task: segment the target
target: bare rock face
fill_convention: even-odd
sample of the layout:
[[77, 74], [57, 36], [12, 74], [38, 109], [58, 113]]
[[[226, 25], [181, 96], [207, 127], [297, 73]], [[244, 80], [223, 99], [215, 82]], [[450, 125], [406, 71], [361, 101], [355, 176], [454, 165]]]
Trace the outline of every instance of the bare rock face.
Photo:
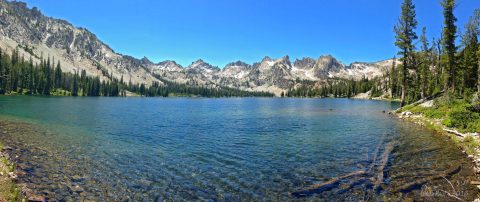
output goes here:
[[12, 1], [0, 0], [0, 47], [8, 52], [18, 48], [21, 54], [26, 58], [31, 57], [37, 63], [41, 58], [52, 57], [61, 62], [63, 71], [70, 72], [85, 70], [88, 75], [100, 76], [102, 80], [108, 80], [108, 74], [118, 79], [123, 76], [125, 81], [139, 84], [144, 82], [147, 86], [154, 82], [162, 83], [162, 79], [190, 85], [198, 85], [214, 87], [225, 86], [252, 91], [268, 91], [278, 94], [293, 87], [297, 81], [302, 80], [320, 82], [330, 78], [337, 78], [360, 79], [364, 77], [371, 78], [384, 74], [391, 65], [391, 60], [382, 61], [377, 63], [353, 63], [348, 66], [344, 65], [331, 55], [322, 56], [317, 59], [309, 58], [296, 59], [293, 65], [288, 56], [276, 59], [266, 57], [261, 61], [251, 65], [241, 61], [229, 63], [223, 69], [209, 64], [201, 59], [197, 60], [187, 67], [182, 66], [171, 60], [155, 63], [146, 58], [139, 59], [117, 53], [86, 29], [78, 28], [66, 21], [45, 16], [36, 8], [29, 9], [25, 3]]
[[298, 58], [294, 63], [294, 66], [300, 69], [310, 69], [314, 68], [314, 67], [316, 63], [315, 59], [306, 57], [299, 60]]
[[8, 2], [4, 0], [0, 0], [0, 47], [7, 50], [12, 50], [19, 47], [25, 58], [31, 57], [37, 61], [42, 57], [51, 57], [61, 62], [63, 71], [71, 72], [76, 71], [86, 70], [88, 75], [97, 75], [102, 76], [102, 79], [108, 79], [104, 76], [111, 74], [118, 79], [123, 75], [128, 79], [135, 83], [139, 83], [155, 81], [157, 80], [147, 73], [141, 60], [115, 53], [111, 48], [102, 42], [92, 33], [86, 29], [74, 27], [73, 25], [63, 20], [46, 17], [36, 8], [29, 9], [24, 2]]
[[317, 61], [317, 62], [314, 67], [315, 76], [319, 78], [323, 78], [324, 79], [332, 76], [329, 76], [329, 73], [332, 72], [338, 71], [345, 68], [343, 64], [342, 64], [332, 56], [328, 55], [329, 56], [321, 56]]

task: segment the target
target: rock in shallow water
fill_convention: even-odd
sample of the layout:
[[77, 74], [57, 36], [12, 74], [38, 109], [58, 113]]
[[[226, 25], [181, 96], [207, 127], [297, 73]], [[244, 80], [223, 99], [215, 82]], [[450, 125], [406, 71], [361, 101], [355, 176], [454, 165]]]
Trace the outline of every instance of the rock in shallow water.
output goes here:
[[74, 186], [69, 187], [72, 192], [80, 193], [84, 192], [84, 189], [78, 185], [74, 185]]

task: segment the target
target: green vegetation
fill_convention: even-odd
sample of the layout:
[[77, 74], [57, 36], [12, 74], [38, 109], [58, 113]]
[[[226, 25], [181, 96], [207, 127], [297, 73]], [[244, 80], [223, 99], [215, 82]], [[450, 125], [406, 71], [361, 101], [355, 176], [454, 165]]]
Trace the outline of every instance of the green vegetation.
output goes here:
[[[49, 57], [45, 59], [41, 55], [39, 64], [34, 62], [32, 57], [28, 62], [20, 55], [18, 48], [9, 55], [0, 49], [0, 94], [15, 95], [28, 95], [81, 96], [126, 96], [126, 90], [144, 96], [162, 96], [166, 97], [174, 95], [203, 96], [201, 97], [226, 97], [273, 96], [273, 94], [264, 92], [252, 92], [224, 87], [202, 86], [190, 86], [183, 84], [179, 84], [157, 77], [163, 84], [156, 82], [149, 86], [142, 84], [132, 84], [132, 82], [125, 83], [122, 76], [120, 81], [99, 64], [96, 64], [98, 70], [100, 70], [105, 78], [102, 81], [99, 76], [87, 76], [86, 71], [62, 72], [60, 61], [57, 62]], [[30, 50], [28, 46], [22, 48]]]
[[172, 96], [190, 96], [213, 97], [271, 97], [275, 96], [271, 93], [266, 92], [244, 91], [237, 89], [225, 87], [190, 86], [185, 84], [180, 84], [164, 79], [157, 75], [154, 76], [158, 79], [165, 85], [161, 85], [157, 82], [153, 82], [153, 83], [148, 89], [141, 85], [139, 91], [141, 95], [148, 96], [161, 96], [165, 97]]
[[369, 80], [368, 78], [364, 78], [358, 81], [342, 79], [330, 79], [325, 82], [321, 87], [317, 88], [312, 88], [307, 85], [303, 85], [297, 88], [288, 90], [285, 96], [290, 97], [326, 97], [331, 96], [336, 98], [341, 97], [346, 97], [350, 98], [360, 93], [365, 93], [372, 90], [372, 94], [379, 95], [380, 92], [378, 87], [374, 85], [377, 81], [375, 80]]
[[[9, 173], [15, 173], [15, 165], [11, 163], [10, 163], [8, 159], [2, 156], [0, 158], [0, 201], [22, 201], [21, 196], [20, 189], [16, 184], [10, 177], [9, 179]], [[5, 148], [4, 147], [0, 142], [0, 149], [1, 149]]]
[[419, 105], [409, 105], [404, 107], [401, 111], [409, 111], [418, 114], [422, 114], [426, 117], [432, 119], [440, 119], [442, 124], [448, 127], [457, 129], [461, 132], [476, 132], [480, 131], [480, 101], [477, 101], [473, 104], [465, 99], [460, 99], [456, 98], [451, 94], [447, 94], [435, 100], [433, 107], [423, 107]]
[[[427, 39], [427, 27], [422, 27], [420, 37], [417, 36], [417, 23], [414, 0], [404, 0], [401, 6], [401, 15], [398, 22], [394, 27], [396, 38], [395, 44], [399, 50], [399, 65], [395, 56], [390, 69], [381, 76], [370, 80], [352, 81], [340, 79], [330, 79], [326, 82], [314, 84], [298, 83], [295, 89], [290, 90], [285, 95], [296, 97], [351, 97], [360, 93], [371, 92], [371, 97], [380, 97], [401, 100], [401, 105], [403, 106], [442, 92], [448, 92], [458, 99], [468, 100], [467, 95], [480, 91], [480, 68], [480, 45], [478, 41], [480, 18], [480, 10], [475, 11], [466, 25], [460, 40], [457, 37], [456, 17], [454, 16], [455, 0], [444, 0], [440, 3], [443, 7], [444, 27], [438, 38]], [[430, 111], [431, 116], [441, 116], [436, 112]], [[356, 88], [363, 83], [364, 88]], [[459, 40], [462, 44], [454, 44]]]
[[62, 72], [60, 62], [55, 63], [54, 60], [49, 58], [45, 59], [41, 55], [39, 64], [33, 62], [32, 58], [28, 61], [19, 55], [18, 48], [9, 55], [0, 50], [0, 94], [17, 95], [42, 95], [73, 96], [83, 95], [84, 96], [118, 96], [122, 93], [121, 89], [122, 83], [112, 77], [110, 82], [100, 81], [100, 77], [93, 77], [87, 76], [84, 70], [79, 77], [78, 72], [72, 73], [68, 73]]

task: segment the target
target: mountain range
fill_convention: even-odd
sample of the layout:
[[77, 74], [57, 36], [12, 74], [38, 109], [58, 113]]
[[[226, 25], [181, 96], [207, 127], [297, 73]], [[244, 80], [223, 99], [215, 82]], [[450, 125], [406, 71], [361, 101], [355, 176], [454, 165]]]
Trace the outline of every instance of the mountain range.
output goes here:
[[251, 91], [268, 91], [278, 95], [291, 88], [295, 88], [302, 81], [307, 81], [320, 83], [332, 78], [352, 79], [371, 78], [383, 75], [392, 65], [392, 59], [371, 63], [357, 62], [347, 65], [343, 64], [331, 55], [324, 55], [316, 59], [307, 57], [293, 61], [287, 56], [275, 59], [266, 56], [259, 62], [250, 64], [240, 61], [230, 63], [221, 68], [212, 65], [200, 59], [185, 68], [172, 60], [155, 63], [146, 58], [139, 59], [116, 52], [87, 29], [76, 27], [67, 21], [45, 16], [36, 7], [28, 8], [26, 3], [14, 1], [0, 0], [0, 48], [8, 52], [18, 48], [21, 54], [26, 58], [31, 58], [35, 62], [39, 62], [41, 58], [48, 57], [60, 62], [63, 71], [70, 72], [85, 70], [88, 75], [99, 76], [103, 81], [113, 77], [138, 84], [142, 83], [149, 85], [153, 82], [160, 82], [164, 79], [189, 85], [199, 85], [215, 87], [226, 86]]

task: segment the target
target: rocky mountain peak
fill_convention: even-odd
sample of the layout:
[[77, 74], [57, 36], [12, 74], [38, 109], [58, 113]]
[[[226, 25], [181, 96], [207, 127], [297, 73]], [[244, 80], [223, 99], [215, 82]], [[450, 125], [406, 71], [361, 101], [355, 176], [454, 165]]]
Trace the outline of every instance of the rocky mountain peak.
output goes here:
[[147, 64], [148, 65], [153, 64], [153, 62], [151, 62], [145, 55], [141, 60], [141, 61], [143, 64]]
[[316, 68], [326, 70], [324, 71], [336, 70], [344, 67], [344, 65], [337, 60], [337, 59], [330, 55], [325, 55], [327, 56], [320, 56], [316, 64]]
[[206, 64], [206, 62], [205, 61], [201, 59], [197, 59], [196, 61], [192, 62], [192, 64]]
[[284, 61], [289, 61], [290, 59], [288, 55], [283, 56], [285, 57], [279, 58]]
[[272, 59], [270, 57], [266, 56], [262, 59], [261, 63], [262, 61], [262, 63], [265, 62], [272, 62]]
[[301, 69], [310, 69], [314, 67], [316, 63], [316, 60], [312, 58], [308, 57], [305, 57], [301, 59], [296, 59], [294, 63], [294, 66]]
[[181, 67], [181, 65], [177, 64], [175, 61], [171, 60], [167, 60], [165, 61], [159, 62], [158, 65], [173, 65]]
[[275, 63], [280, 64], [282, 64], [288, 67], [291, 67], [291, 62], [288, 55], [285, 56], [276, 60], [275, 59]]
[[191, 69], [207, 70], [210, 71], [220, 71], [220, 68], [216, 66], [214, 66], [206, 62], [201, 59], [199, 59], [197, 60], [191, 64], [188, 68]]
[[161, 70], [167, 71], [171, 71], [175, 72], [182, 71], [183, 69], [183, 67], [175, 62], [175, 61], [170, 60], [166, 60], [166, 61], [159, 62], [159, 63], [155, 65], [155, 67]]
[[224, 70], [227, 69], [235, 67], [236, 68], [240, 68], [247, 69], [251, 67], [252, 66], [242, 61], [235, 61], [237, 62], [233, 62], [228, 64], [224, 67]]

